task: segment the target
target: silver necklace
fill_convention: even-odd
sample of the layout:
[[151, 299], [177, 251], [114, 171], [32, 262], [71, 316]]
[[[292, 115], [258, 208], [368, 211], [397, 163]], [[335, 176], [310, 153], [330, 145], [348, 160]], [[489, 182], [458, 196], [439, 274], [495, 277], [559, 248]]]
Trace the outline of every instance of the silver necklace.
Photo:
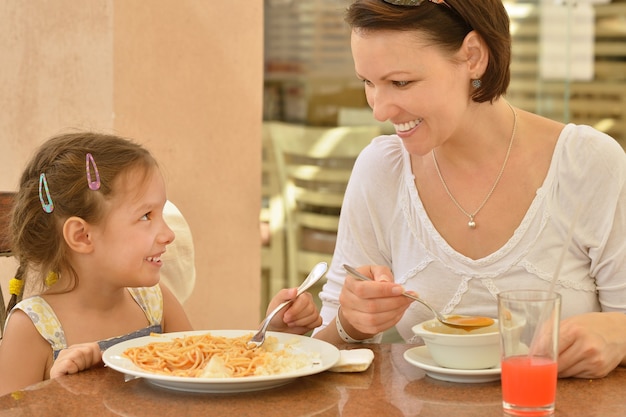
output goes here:
[[514, 117], [514, 122], [510, 141], [503, 164], [492, 187], [478, 208], [472, 213], [468, 213], [457, 201], [450, 191], [441, 173], [436, 157], [434, 149], [431, 151], [436, 171], [447, 194], [460, 211], [469, 218], [468, 225], [469, 228], [474, 229], [476, 225], [474, 218], [483, 207], [491, 196], [500, 180], [508, 160], [512, 148], [512, 144], [515, 136], [517, 124], [517, 114], [511, 105], [507, 102], [513, 113]]

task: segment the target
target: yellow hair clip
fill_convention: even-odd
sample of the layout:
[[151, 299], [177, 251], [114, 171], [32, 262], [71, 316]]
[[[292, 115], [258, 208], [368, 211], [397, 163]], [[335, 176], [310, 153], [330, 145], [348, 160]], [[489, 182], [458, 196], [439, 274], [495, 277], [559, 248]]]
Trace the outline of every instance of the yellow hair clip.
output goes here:
[[47, 275], [45, 281], [46, 286], [50, 287], [55, 284], [58, 280], [58, 276], [56, 272], [52, 271], [50, 271]]
[[23, 280], [15, 278], [12, 278], [9, 282], [9, 293], [12, 295], [19, 296], [21, 295], [23, 290], [24, 284]]

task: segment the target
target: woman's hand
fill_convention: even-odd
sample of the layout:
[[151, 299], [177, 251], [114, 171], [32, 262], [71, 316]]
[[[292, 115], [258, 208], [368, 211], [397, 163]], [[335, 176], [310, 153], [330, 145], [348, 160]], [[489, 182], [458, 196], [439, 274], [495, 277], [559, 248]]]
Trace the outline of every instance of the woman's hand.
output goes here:
[[63, 375], [72, 374], [88, 369], [97, 364], [101, 363], [102, 355], [99, 347], [96, 342], [72, 345], [65, 349], [61, 350], [57, 358], [54, 362], [50, 370], [50, 379], [55, 378]]
[[559, 356], [558, 361], [560, 377], [596, 378], [600, 378], [605, 376], [616, 367], [621, 364], [626, 366], [626, 314], [617, 312], [596, 312], [583, 314], [565, 319], [560, 323], [559, 342]]
[[347, 274], [339, 299], [341, 307], [340, 312], [340, 320], [345, 330], [351, 337], [359, 340], [371, 337], [396, 325], [412, 301], [406, 297], [402, 296], [404, 289], [401, 285], [395, 283], [390, 269], [386, 266], [369, 265], [356, 268], [363, 274], [370, 277], [375, 281], [360, 281]]
[[[298, 297], [275, 316], [270, 323], [269, 330], [298, 334], [304, 334], [321, 325], [322, 321], [318, 309], [313, 300], [313, 296], [309, 293], [305, 292]], [[282, 302], [293, 299], [297, 293], [297, 288], [291, 288], [289, 289], [283, 289], [276, 294], [270, 302], [267, 311], [267, 315], [277, 306]]]

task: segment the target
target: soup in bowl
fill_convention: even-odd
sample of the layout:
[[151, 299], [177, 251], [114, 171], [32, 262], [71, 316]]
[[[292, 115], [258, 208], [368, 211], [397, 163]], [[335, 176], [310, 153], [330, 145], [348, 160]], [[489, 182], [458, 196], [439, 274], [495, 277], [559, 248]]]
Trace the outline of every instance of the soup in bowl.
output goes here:
[[497, 319], [489, 326], [471, 329], [454, 328], [439, 322], [436, 318], [416, 325], [412, 328], [413, 333], [422, 338], [434, 362], [441, 367], [472, 370], [493, 368], [500, 363], [500, 338]]

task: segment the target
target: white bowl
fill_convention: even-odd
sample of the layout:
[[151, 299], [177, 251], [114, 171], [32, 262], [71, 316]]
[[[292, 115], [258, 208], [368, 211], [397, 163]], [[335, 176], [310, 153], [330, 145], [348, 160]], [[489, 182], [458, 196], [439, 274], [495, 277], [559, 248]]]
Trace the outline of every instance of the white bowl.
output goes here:
[[454, 369], [487, 369], [497, 366], [500, 361], [500, 340], [497, 319], [491, 326], [474, 329], [469, 331], [447, 326], [434, 319], [415, 325], [412, 329], [413, 333], [421, 337], [424, 341], [432, 358], [439, 366]]

